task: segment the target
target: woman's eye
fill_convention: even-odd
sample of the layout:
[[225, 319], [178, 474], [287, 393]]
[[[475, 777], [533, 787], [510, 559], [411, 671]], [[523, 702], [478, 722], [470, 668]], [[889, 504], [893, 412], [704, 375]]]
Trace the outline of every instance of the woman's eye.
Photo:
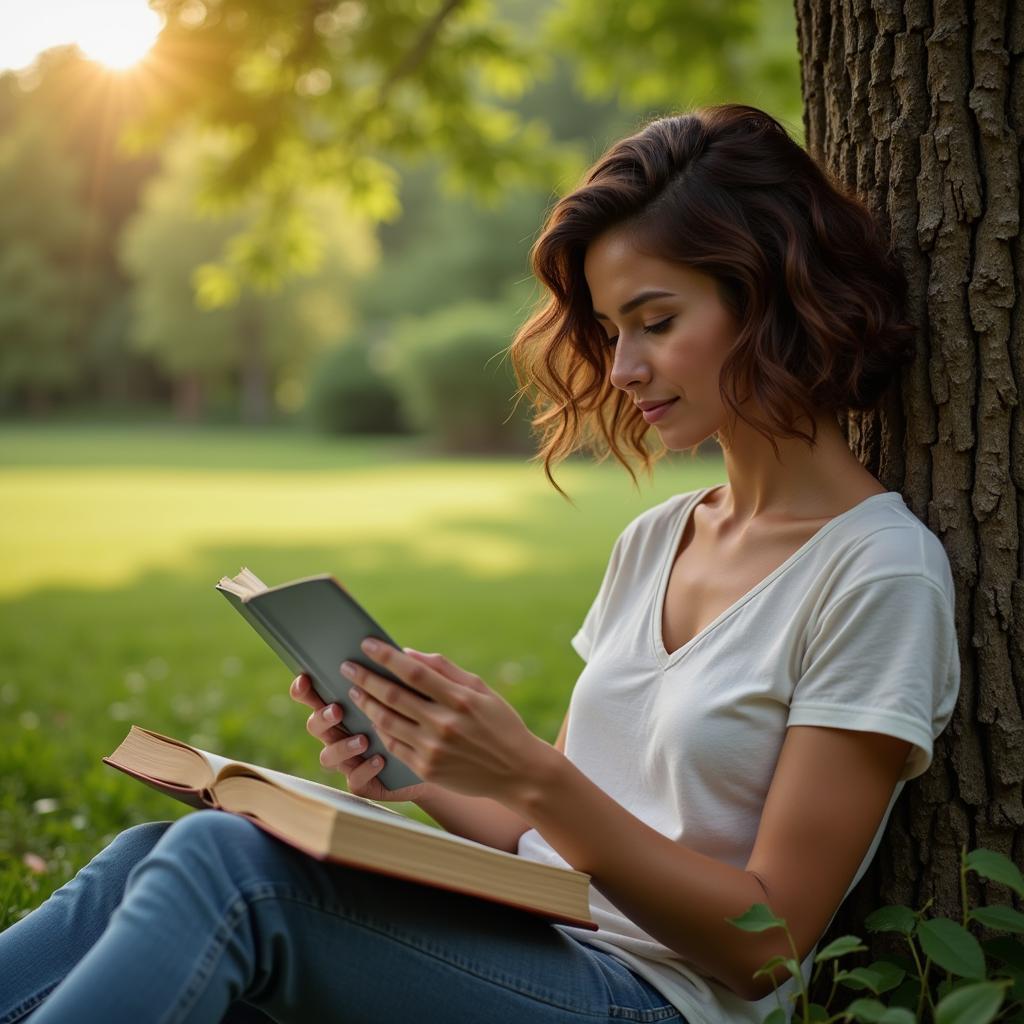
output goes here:
[[[644, 327], [643, 330], [646, 333], [660, 334], [665, 332], [674, 318], [674, 314], [661, 321]], [[606, 338], [608, 345], [613, 345], [618, 341], [618, 336]]]
[[644, 333], [654, 333], [656, 334], [663, 333], [674, 318], [674, 316], [670, 316], [665, 319], [654, 324], [644, 327]]

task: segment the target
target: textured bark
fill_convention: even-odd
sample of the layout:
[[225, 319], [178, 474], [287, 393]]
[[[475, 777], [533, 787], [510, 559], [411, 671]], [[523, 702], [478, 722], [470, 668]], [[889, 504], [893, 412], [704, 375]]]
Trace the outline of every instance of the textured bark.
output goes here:
[[[908, 505], [940, 539], [949, 556], [956, 587], [956, 613], [962, 672], [961, 693], [953, 720], [938, 741], [929, 772], [905, 786], [873, 865], [837, 914], [820, 945], [844, 934], [859, 934], [870, 947], [863, 965], [889, 952], [907, 953], [905, 942], [866, 932], [863, 919], [878, 906], [901, 903], [918, 910], [933, 899], [929, 913], [963, 920], [958, 878], [960, 848], [987, 847], [1024, 865], [1024, 725], [1024, 588], [1020, 539], [1024, 525], [1024, 423], [1017, 398], [1024, 353], [1021, 152], [1024, 131], [1024, 5], [1014, 0], [796, 0], [807, 148], [840, 184], [855, 191], [888, 229], [910, 282], [910, 315], [919, 326], [917, 358], [879, 412], [853, 415], [843, 425], [852, 450], [889, 489], [901, 491]], [[1008, 903], [1021, 910], [1021, 901], [1007, 888], [970, 874], [967, 887], [969, 904]], [[971, 923], [970, 929], [980, 940], [999, 934]], [[823, 1003], [829, 987], [819, 984], [811, 992]]]

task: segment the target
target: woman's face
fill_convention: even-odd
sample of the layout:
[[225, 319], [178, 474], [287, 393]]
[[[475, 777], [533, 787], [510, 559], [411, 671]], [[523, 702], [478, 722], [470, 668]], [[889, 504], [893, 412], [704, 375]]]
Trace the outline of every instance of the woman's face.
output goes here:
[[[723, 429], [727, 411], [719, 396], [719, 372], [738, 330], [738, 321], [722, 300], [714, 278], [687, 267], [639, 252], [622, 229], [611, 229], [589, 245], [585, 255], [584, 270], [596, 316], [614, 348], [614, 360], [609, 380], [638, 403], [674, 400], [653, 423], [668, 450], [684, 450], [693, 447]], [[664, 293], [643, 298], [648, 293]]]

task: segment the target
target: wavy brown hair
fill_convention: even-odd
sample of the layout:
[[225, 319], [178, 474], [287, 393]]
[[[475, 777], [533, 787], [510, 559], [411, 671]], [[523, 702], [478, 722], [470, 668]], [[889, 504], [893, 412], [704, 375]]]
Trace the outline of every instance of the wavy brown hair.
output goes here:
[[[769, 439], [778, 458], [775, 437], [802, 437], [815, 444], [815, 414], [874, 408], [902, 366], [913, 360], [916, 327], [905, 319], [907, 279], [879, 225], [861, 201], [830, 178], [771, 115], [748, 105], [723, 104], [656, 119], [611, 146], [584, 175], [582, 184], [554, 204], [531, 250], [532, 272], [547, 291], [507, 348], [519, 386], [517, 400], [533, 387], [533, 425], [548, 481], [566, 498], [551, 475], [551, 463], [587, 448], [604, 461], [611, 452], [637, 482], [622, 446], [637, 454], [648, 471], [668, 450], [652, 451], [644, 443], [649, 427], [628, 395], [609, 381], [614, 354], [596, 317], [583, 269], [587, 246], [610, 227], [626, 226], [638, 250], [710, 274], [741, 327], [721, 369], [719, 388], [723, 404]], [[764, 420], [739, 410], [751, 398]], [[797, 426], [802, 411], [810, 420], [810, 434]]]

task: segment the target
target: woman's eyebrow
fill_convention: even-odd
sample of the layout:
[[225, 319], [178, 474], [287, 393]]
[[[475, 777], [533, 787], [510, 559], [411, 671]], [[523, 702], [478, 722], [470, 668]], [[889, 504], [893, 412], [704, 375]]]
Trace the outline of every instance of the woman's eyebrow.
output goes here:
[[[675, 295], [675, 293], [659, 290], [648, 290], [640, 293], [621, 305], [618, 311], [620, 315], [624, 315], [630, 312], [645, 302], [655, 298]], [[594, 310], [593, 315], [599, 319], [608, 319], [607, 315]]]

